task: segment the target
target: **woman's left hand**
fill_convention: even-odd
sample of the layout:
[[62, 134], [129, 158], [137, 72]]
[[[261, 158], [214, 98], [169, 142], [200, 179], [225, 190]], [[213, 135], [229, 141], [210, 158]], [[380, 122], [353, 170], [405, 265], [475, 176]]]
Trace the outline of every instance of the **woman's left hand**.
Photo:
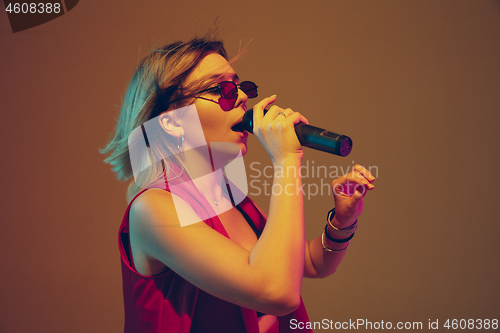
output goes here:
[[332, 183], [332, 190], [335, 202], [335, 215], [331, 222], [339, 229], [348, 227], [353, 224], [361, 213], [363, 208], [363, 199], [367, 192], [375, 188], [375, 186], [371, 184], [376, 178], [365, 168], [360, 165], [355, 165], [352, 171], [336, 179]]

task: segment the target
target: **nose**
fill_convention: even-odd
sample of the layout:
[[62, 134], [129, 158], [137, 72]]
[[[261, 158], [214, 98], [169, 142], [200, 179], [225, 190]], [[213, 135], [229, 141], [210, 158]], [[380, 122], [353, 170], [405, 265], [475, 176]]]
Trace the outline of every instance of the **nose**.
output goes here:
[[246, 103], [248, 99], [248, 97], [245, 92], [241, 90], [242, 89], [238, 87], [238, 95], [237, 100], [235, 104], [235, 108], [237, 108], [241, 106], [241, 105], [245, 105], [246, 107]]

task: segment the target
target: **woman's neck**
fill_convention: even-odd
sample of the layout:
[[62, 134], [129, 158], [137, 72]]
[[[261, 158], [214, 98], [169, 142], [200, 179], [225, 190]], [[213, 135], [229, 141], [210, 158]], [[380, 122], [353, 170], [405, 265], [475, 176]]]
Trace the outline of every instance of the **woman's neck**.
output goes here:
[[184, 151], [184, 164], [186, 167], [189, 174], [197, 188], [205, 197], [211, 205], [219, 206], [227, 204], [228, 198], [225, 188], [225, 180], [222, 172], [222, 168], [218, 168], [214, 170], [207, 146], [199, 148], [191, 149]]

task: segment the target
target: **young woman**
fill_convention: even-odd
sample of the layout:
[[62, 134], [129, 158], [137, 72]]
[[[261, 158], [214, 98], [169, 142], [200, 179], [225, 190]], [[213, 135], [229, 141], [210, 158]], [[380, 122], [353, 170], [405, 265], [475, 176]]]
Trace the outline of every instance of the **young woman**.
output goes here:
[[306, 241], [304, 236], [303, 199], [299, 169], [303, 153], [294, 130], [294, 124], [308, 120], [297, 112], [271, 105], [276, 101], [276, 96], [264, 98], [254, 106], [253, 132], [270, 156], [275, 172], [273, 187], [282, 189], [280, 195], [271, 194], [269, 214], [264, 214], [247, 196], [236, 200], [237, 190], [221, 170], [229, 162], [246, 153], [248, 133], [239, 127], [249, 97], [257, 97], [257, 86], [250, 82], [241, 82], [229, 62], [221, 42], [203, 38], [168, 45], [153, 51], [141, 61], [127, 90], [114, 136], [102, 153], [112, 152], [105, 162], [112, 164], [119, 180], [134, 177], [128, 192], [129, 205], [120, 228], [119, 238], [122, 264], [125, 311], [125, 332], [291, 332], [290, 319], [306, 322], [308, 318], [300, 296], [302, 277], [321, 278], [332, 274], [341, 261], [357, 226], [357, 217], [361, 214], [363, 197], [373, 186], [374, 177], [365, 169], [357, 164], [352, 172], [332, 182], [336, 210], [330, 213], [324, 232], [312, 241]]

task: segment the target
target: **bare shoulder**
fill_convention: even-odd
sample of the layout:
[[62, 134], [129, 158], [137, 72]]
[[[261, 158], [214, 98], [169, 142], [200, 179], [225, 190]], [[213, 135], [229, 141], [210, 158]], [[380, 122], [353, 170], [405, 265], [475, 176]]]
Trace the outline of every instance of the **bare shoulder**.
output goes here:
[[197, 215], [186, 202], [167, 191], [159, 189], [149, 189], [138, 196], [134, 201], [131, 206], [129, 214], [130, 236], [131, 248], [135, 266], [138, 272], [144, 275], [153, 275], [164, 271], [173, 252], [175, 252], [176, 245], [175, 239], [179, 238], [178, 234], [181, 229], [177, 211], [182, 211], [182, 219], [189, 215], [192, 220], [198, 221], [199, 219]]
[[176, 211], [182, 211], [182, 215], [192, 215], [195, 219], [196, 214], [188, 204], [183, 200], [167, 191], [160, 189], [149, 189], [137, 197], [131, 205], [129, 218], [131, 224], [148, 226], [152, 224], [156, 226], [160, 224], [166, 226], [179, 226], [179, 217]]

